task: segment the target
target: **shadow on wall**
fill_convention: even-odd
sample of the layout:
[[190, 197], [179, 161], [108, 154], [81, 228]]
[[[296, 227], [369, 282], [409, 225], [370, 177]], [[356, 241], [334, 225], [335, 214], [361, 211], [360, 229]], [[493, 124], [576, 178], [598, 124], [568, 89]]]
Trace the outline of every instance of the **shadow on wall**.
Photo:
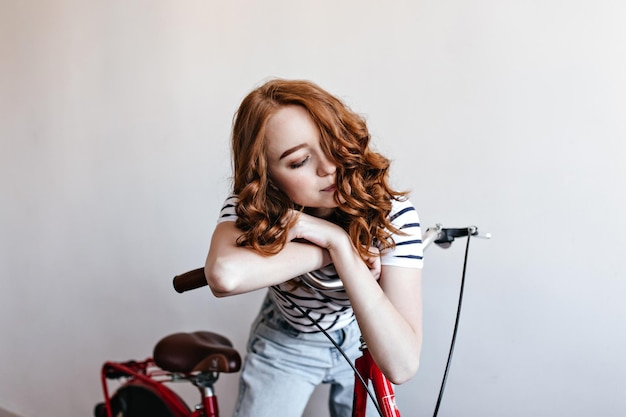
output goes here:
[[16, 414], [12, 413], [8, 411], [3, 408], [0, 407], [0, 417], [21, 417]]

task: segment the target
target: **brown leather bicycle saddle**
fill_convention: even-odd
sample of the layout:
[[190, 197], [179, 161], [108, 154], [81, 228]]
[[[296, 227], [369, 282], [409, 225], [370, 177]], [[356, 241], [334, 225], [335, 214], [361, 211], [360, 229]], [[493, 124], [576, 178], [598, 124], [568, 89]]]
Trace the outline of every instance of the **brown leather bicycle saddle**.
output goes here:
[[165, 337], [158, 342], [154, 349], [153, 358], [157, 366], [166, 371], [186, 373], [197, 372], [217, 372], [228, 373], [237, 372], [241, 365], [241, 358], [228, 339], [220, 335], [206, 331], [199, 331], [190, 333], [176, 333]]

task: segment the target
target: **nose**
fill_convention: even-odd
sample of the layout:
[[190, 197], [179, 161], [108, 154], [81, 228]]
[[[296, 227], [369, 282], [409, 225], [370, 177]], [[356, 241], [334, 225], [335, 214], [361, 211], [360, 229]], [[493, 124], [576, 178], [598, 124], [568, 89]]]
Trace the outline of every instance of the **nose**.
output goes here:
[[321, 154], [317, 168], [317, 172], [319, 176], [325, 176], [334, 174], [336, 170], [337, 166], [325, 155]]

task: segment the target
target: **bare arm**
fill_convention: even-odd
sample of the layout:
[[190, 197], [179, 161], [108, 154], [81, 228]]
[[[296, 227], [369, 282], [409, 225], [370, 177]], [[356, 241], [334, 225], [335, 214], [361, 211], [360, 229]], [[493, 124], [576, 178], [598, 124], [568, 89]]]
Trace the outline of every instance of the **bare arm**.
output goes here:
[[282, 251], [275, 255], [265, 256], [250, 248], [237, 246], [236, 241], [241, 234], [234, 222], [223, 222], [218, 224], [213, 234], [209, 251], [205, 265], [205, 274], [209, 285], [214, 295], [220, 297], [234, 295], [256, 290], [284, 282], [307, 272], [321, 268], [331, 262], [327, 251], [313, 244], [288, 242]]
[[394, 383], [403, 383], [412, 377], [418, 369], [422, 340], [422, 309], [421, 270], [417, 269], [389, 266], [382, 266], [379, 282], [372, 275], [368, 266], [360, 257], [345, 231], [332, 223], [300, 213], [297, 224], [290, 232], [291, 237], [303, 238], [327, 249], [349, 297], [360, 328], [372, 356], [385, 375]]
[[361, 282], [356, 275], [347, 275], [343, 282], [348, 293], [363, 336], [374, 359], [385, 375], [394, 383], [399, 384], [407, 381], [418, 371], [422, 342], [422, 309], [421, 270], [383, 265], [380, 279], [377, 285]]

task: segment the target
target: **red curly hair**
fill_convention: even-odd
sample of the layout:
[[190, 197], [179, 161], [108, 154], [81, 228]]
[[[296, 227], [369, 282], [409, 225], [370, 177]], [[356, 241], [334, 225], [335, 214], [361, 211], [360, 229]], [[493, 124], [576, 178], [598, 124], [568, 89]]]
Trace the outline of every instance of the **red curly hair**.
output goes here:
[[238, 241], [239, 245], [251, 247], [266, 255], [278, 253], [286, 244], [288, 224], [283, 221], [289, 209], [301, 210], [283, 193], [271, 185], [265, 151], [266, 144], [265, 133], [267, 122], [278, 109], [288, 105], [298, 105], [305, 109], [319, 129], [322, 149], [329, 159], [337, 166], [335, 201], [339, 204], [330, 220], [345, 228], [363, 260], [372, 255], [367, 251], [375, 241], [382, 245], [382, 249], [394, 246], [390, 233], [401, 233], [389, 222], [388, 215], [391, 209], [391, 200], [403, 198], [407, 193], [392, 190], [388, 182], [389, 159], [369, 149], [370, 136], [364, 119], [349, 109], [343, 102], [310, 81], [274, 79], [252, 91], [242, 102], [234, 117], [232, 137], [232, 146], [234, 178], [234, 192], [238, 197], [236, 226], [243, 231]]

